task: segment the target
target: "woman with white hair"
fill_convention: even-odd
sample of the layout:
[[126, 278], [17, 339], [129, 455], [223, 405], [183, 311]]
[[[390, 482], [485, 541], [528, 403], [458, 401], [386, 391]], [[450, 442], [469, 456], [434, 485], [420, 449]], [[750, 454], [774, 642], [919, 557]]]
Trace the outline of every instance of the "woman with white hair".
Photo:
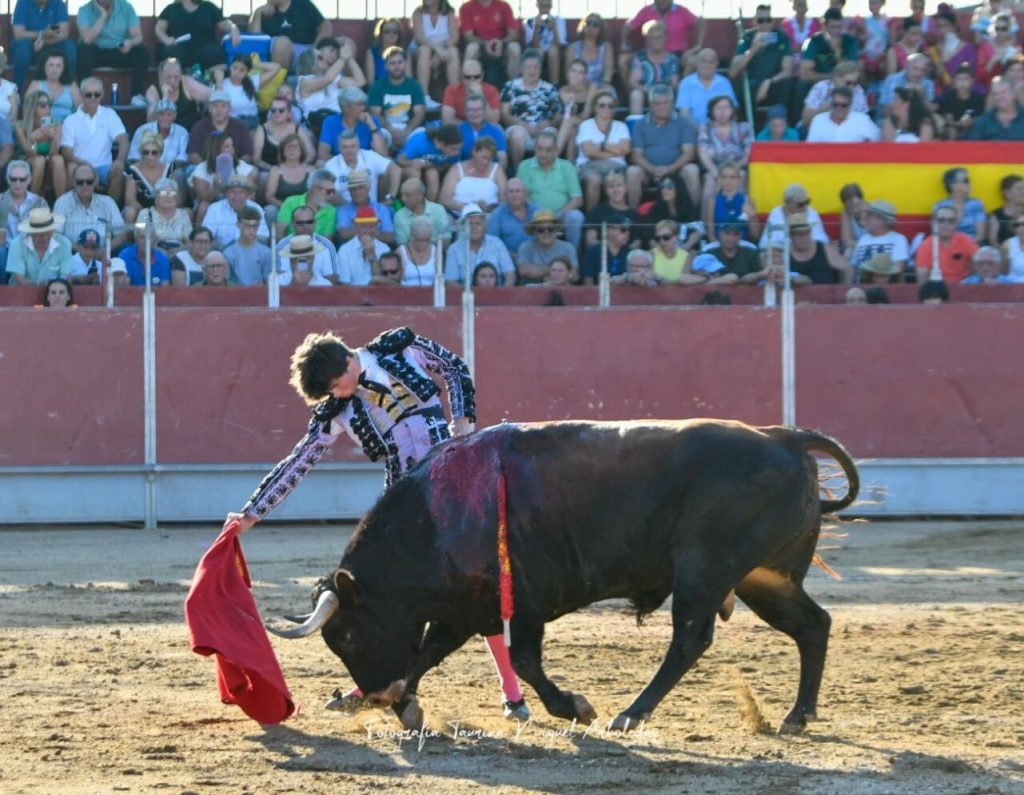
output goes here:
[[177, 181], [171, 177], [158, 180], [154, 186], [154, 205], [142, 210], [136, 219], [138, 223], [151, 224], [153, 228], [152, 235], [156, 245], [172, 256], [187, 243], [193, 225], [191, 212], [179, 206], [179, 187]]
[[423, 215], [413, 217], [410, 226], [410, 235], [408, 243], [398, 247], [403, 266], [402, 286], [429, 286], [433, 284], [437, 267], [437, 247], [431, 242], [434, 230], [431, 220]]
[[627, 256], [627, 269], [625, 273], [610, 277], [611, 284], [652, 287], [660, 285], [663, 281], [653, 270], [653, 258], [648, 251], [641, 249], [633, 249]]

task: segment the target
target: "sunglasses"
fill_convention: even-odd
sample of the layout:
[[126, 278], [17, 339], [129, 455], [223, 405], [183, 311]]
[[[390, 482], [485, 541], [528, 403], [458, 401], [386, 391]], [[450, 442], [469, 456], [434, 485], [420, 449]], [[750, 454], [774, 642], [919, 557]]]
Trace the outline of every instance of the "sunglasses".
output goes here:
[[957, 223], [957, 218], [941, 217], [936, 219], [937, 223], [944, 224], [952, 224]]
[[141, 154], [145, 156], [150, 155], [156, 156], [160, 154], [158, 150], [154, 149], [147, 149], [145, 150], [141, 150]]
[[27, 182], [29, 178], [27, 177], [11, 176], [8, 178], [9, 182]]
[[676, 238], [676, 236], [672, 234], [663, 234], [661, 235], [657, 235], [655, 238], [657, 241], [662, 242], [668, 241]]
[[287, 108], [285, 107], [273, 107], [269, 110], [273, 113], [283, 113], [287, 112]]
[[382, 275], [389, 276], [395, 276], [399, 274], [399, 269], [381, 269]]
[[293, 218], [292, 221], [293, 226], [306, 225], [311, 225], [315, 223], [315, 219], [299, 219]]
[[809, 206], [810, 202], [810, 199], [808, 199], [803, 201], [795, 203], [797, 207], [805, 207]]
[[91, 179], [76, 179], [74, 184], [81, 186], [90, 186], [94, 184], [95, 180], [90, 178]]
[[537, 230], [538, 233], [543, 234], [552, 233], [556, 231], [555, 227], [549, 226], [544, 227], [538, 227]]
[[474, 74], [470, 74], [466, 73], [462, 76], [467, 80], [481, 80], [483, 76], [482, 73]]
[[84, 98], [95, 99], [101, 98], [102, 93], [98, 92], [83, 92], [82, 95]]
[[1010, 28], [1006, 27], [999, 26], [995, 28], [996, 32], [1009, 32]]
[[770, 17], [768, 18], [757, 18], [756, 21], [757, 24], [769, 24], [771, 23], [771, 19]]

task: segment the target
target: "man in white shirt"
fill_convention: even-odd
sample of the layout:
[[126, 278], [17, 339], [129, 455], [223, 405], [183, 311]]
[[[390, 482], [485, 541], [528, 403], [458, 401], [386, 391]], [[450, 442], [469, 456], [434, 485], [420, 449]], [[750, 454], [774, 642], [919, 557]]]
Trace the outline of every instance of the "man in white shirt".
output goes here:
[[282, 286], [292, 285], [297, 286], [330, 286], [333, 284], [314, 269], [313, 264], [316, 257], [320, 254], [323, 246], [308, 235], [292, 235], [289, 243], [281, 252], [282, 261], [288, 265], [287, 280], [282, 279], [278, 282]]
[[853, 99], [853, 92], [848, 86], [840, 85], [833, 89], [830, 110], [815, 115], [811, 122], [806, 142], [825, 143], [853, 143], [880, 140], [880, 130], [865, 113], [851, 110]]
[[397, 196], [401, 178], [401, 170], [394, 162], [372, 150], [365, 150], [361, 148], [358, 134], [350, 129], [339, 134], [338, 144], [339, 154], [326, 161], [323, 167], [336, 176], [336, 192], [332, 199], [337, 206], [352, 201], [348, 186], [349, 178], [352, 172], [364, 170], [372, 176], [369, 185], [371, 202], [378, 202], [378, 184], [381, 177], [386, 177], [386, 188], [385, 203]]
[[221, 249], [239, 237], [238, 212], [245, 206], [250, 206], [259, 211], [261, 216], [257, 239], [264, 243], [269, 241], [270, 233], [261, 207], [251, 198], [256, 188], [244, 177], [234, 174], [225, 184], [225, 198], [212, 203], [203, 220], [203, 225], [212, 231], [215, 246]]
[[371, 206], [364, 206], [357, 210], [354, 221], [356, 236], [338, 248], [339, 270], [339, 284], [360, 286], [370, 284], [374, 273], [374, 267], [378, 262], [380, 256], [390, 250], [389, 246], [379, 240], [376, 236], [379, 220], [376, 210]]
[[758, 246], [763, 249], [771, 242], [780, 246], [785, 237], [786, 218], [798, 213], [806, 214], [811, 230], [812, 240], [826, 244], [830, 242], [819, 213], [810, 206], [812, 200], [803, 185], [795, 183], [786, 187], [783, 193], [783, 204], [772, 209], [766, 219], [763, 232]]
[[295, 233], [281, 239], [277, 248], [279, 257], [278, 266], [278, 280], [280, 286], [288, 286], [292, 280], [292, 270], [288, 260], [284, 258], [284, 253], [297, 235], [310, 236], [321, 248], [314, 253], [312, 272], [314, 277], [325, 280], [332, 284], [338, 284], [338, 251], [329, 239], [315, 232], [315, 210], [307, 204], [294, 209], [290, 225], [295, 229]]
[[[82, 106], [66, 118], [63, 123], [60, 143], [61, 153], [67, 163], [69, 182], [77, 165], [88, 164], [93, 167], [100, 180], [107, 188], [107, 195], [120, 204], [123, 200], [123, 180], [129, 141], [126, 129], [118, 114], [111, 108], [99, 105], [104, 89], [101, 80], [88, 76], [81, 84]], [[117, 160], [113, 160], [111, 150], [116, 143], [118, 152]]]
[[893, 230], [896, 219], [896, 207], [886, 200], [876, 200], [866, 206], [864, 216], [865, 233], [858, 238], [851, 261], [855, 270], [855, 280], [859, 281], [860, 268], [866, 262], [878, 254], [887, 254], [893, 264], [897, 265], [901, 274], [906, 265], [909, 257], [908, 241], [905, 236]]

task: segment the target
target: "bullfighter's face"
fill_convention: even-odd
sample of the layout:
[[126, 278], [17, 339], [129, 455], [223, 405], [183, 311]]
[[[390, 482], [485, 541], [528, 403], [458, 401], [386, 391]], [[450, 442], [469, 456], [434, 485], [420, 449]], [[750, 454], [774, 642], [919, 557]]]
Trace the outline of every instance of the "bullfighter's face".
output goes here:
[[330, 382], [329, 390], [332, 395], [337, 398], [342, 399], [350, 398], [355, 392], [358, 385], [358, 381], [361, 370], [361, 366], [357, 355], [353, 355], [349, 360], [345, 373]]

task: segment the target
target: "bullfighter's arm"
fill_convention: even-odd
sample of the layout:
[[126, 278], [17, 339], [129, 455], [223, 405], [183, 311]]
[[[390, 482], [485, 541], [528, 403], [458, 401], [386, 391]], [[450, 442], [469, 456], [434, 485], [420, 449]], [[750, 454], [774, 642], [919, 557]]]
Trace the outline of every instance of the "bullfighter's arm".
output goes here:
[[470, 431], [476, 418], [475, 387], [467, 365], [459, 356], [430, 339], [417, 335], [413, 341], [404, 351], [427, 371], [441, 375], [446, 383], [456, 435]]

